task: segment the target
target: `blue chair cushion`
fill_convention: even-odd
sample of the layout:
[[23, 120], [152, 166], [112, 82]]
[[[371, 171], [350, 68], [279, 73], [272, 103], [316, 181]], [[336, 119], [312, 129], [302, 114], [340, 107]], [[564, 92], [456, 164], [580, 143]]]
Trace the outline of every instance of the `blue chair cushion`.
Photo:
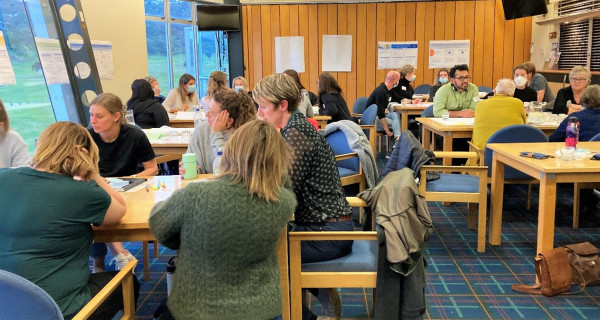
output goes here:
[[343, 257], [337, 259], [326, 261], [309, 263], [305, 263], [301, 265], [302, 272], [377, 272], [377, 264], [378, 242], [373, 240], [356, 240], [353, 244], [351, 253]]
[[345, 177], [359, 174], [359, 172], [354, 170], [342, 167], [338, 167], [339, 176], [341, 177]]
[[440, 179], [428, 182], [427, 183], [427, 191], [438, 192], [446, 192], [469, 193], [479, 193], [479, 177], [471, 175], [455, 174], [440, 174]]

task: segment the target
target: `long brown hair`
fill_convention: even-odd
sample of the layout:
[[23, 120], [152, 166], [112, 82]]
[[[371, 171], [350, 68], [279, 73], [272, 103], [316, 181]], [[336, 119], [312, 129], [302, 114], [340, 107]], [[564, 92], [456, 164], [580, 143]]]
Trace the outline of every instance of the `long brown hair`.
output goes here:
[[318, 103], [320, 108], [324, 107], [323, 106], [322, 99], [322, 95], [326, 93], [333, 94], [342, 94], [342, 90], [336, 80], [331, 74], [327, 73], [323, 73], [318, 76], [319, 81], [318, 90]]
[[1, 99], [0, 100], [0, 137], [1, 137], [9, 132], [10, 126], [8, 115], [4, 105]]
[[186, 86], [188, 82], [192, 80], [196, 81], [196, 80], [192, 75], [185, 73], [180, 77], [178, 84], [177, 91], [180, 95], [181, 97], [182, 103], [185, 103], [187, 96], [190, 100], [195, 93], [196, 95], [196, 92], [189, 93]]
[[71, 177], [78, 176], [85, 180], [89, 180], [93, 174], [99, 172], [98, 164], [99, 158], [99, 151], [90, 134], [83, 126], [71, 122], [61, 121], [50, 125], [42, 132], [38, 140], [38, 144], [33, 157], [32, 162], [32, 167], [43, 169], [49, 172], [60, 174]]
[[284, 185], [284, 180], [289, 168], [290, 151], [281, 134], [269, 123], [258, 120], [254, 120], [245, 124], [236, 130], [226, 142], [221, 161], [221, 176], [227, 174], [232, 175], [234, 183], [243, 183], [248, 189], [250, 193], [270, 202], [278, 200], [279, 189]]
[[224, 72], [218, 71], [213, 71], [210, 75], [207, 87], [206, 96], [212, 98], [217, 92], [230, 90], [227, 86], [227, 76]]

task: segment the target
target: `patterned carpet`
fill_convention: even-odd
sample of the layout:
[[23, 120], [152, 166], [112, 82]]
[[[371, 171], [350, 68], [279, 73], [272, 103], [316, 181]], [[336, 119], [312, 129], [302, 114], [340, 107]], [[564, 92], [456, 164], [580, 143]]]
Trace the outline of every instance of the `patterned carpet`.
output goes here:
[[[428, 204], [434, 224], [434, 231], [425, 257], [428, 263], [426, 295], [427, 305], [426, 319], [600, 319], [600, 287], [588, 287], [582, 292], [550, 298], [512, 292], [510, 285], [516, 283], [530, 284], [534, 282], [534, 258], [537, 230], [537, 186], [533, 187], [531, 211], [525, 209], [526, 189], [523, 185], [506, 186], [505, 195], [505, 209], [502, 233], [502, 246], [486, 246], [486, 253], [476, 253], [476, 232], [467, 229], [466, 218], [467, 214], [466, 205], [458, 204], [447, 206], [434, 202]], [[582, 223], [585, 227], [576, 230], [571, 227], [572, 186], [560, 186], [557, 208], [557, 226], [555, 236], [555, 246], [588, 241], [600, 247], [600, 228], [590, 226], [598, 226], [596, 217], [582, 217]], [[137, 314], [139, 319], [151, 319], [152, 314], [162, 300], [166, 298], [166, 263], [175, 252], [160, 245], [160, 257], [155, 259], [151, 254], [151, 281], [143, 281], [143, 268], [141, 262], [135, 270], [141, 285]], [[344, 319], [374, 319], [371, 290], [353, 289], [341, 289], [340, 294], [342, 299]], [[142, 261], [141, 243], [126, 243], [127, 248]], [[312, 299], [310, 307], [318, 315], [321, 310], [319, 303]], [[577, 292], [577, 286], [571, 290]]]

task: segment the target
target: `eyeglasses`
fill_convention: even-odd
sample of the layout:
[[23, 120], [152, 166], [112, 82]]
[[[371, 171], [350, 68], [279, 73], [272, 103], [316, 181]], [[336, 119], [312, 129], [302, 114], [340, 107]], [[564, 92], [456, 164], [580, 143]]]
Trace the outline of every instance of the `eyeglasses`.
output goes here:
[[570, 82], [580, 82], [585, 81], [588, 79], [582, 78], [570, 78]]
[[470, 77], [468, 76], [464, 77], [455, 77], [456, 80], [462, 81], [467, 80], [467, 81], [470, 80]]

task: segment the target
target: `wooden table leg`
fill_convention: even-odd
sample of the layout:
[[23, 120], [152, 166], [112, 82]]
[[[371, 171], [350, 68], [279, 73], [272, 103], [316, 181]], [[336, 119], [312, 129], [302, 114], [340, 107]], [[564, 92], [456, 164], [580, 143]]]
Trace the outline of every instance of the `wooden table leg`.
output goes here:
[[555, 221], [556, 191], [556, 175], [554, 174], [542, 173], [540, 181], [539, 200], [538, 223], [537, 253], [545, 252], [553, 249]]
[[428, 130], [423, 124], [422, 129], [422, 144], [424, 149], [428, 150], [432, 150], [431, 148], [431, 144], [432, 134], [430, 130]]
[[402, 131], [407, 130], [408, 126], [408, 113], [404, 112], [402, 112], [400, 113], [401, 117], [401, 129]]
[[[452, 151], [452, 148], [453, 136], [451, 132], [445, 132], [443, 136], [443, 146], [442, 150], [445, 151]], [[448, 166], [452, 165], [452, 159], [450, 158], [444, 158], [443, 160], [443, 164], [444, 166]]]
[[505, 167], [503, 163], [497, 160], [496, 152], [493, 153], [492, 168], [491, 193], [490, 227], [490, 244], [495, 245], [500, 245], [501, 243], [502, 214], [503, 208], [504, 171]]

